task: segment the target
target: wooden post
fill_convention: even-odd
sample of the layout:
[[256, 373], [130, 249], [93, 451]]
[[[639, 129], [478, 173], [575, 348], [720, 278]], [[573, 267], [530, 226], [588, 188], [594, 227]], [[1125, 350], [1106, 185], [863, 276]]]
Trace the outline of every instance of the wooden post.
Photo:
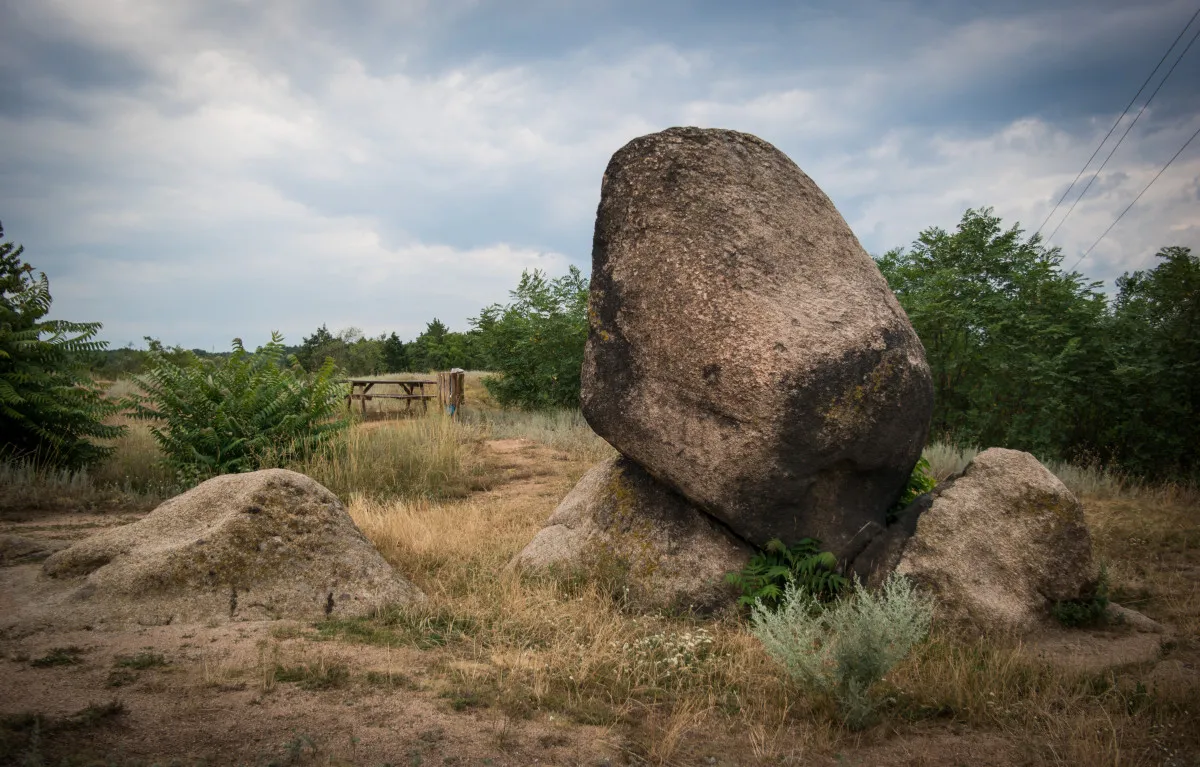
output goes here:
[[465, 381], [465, 373], [457, 368], [451, 371], [438, 373], [438, 385], [439, 403], [445, 412], [457, 420], [462, 405], [465, 401], [464, 385]]

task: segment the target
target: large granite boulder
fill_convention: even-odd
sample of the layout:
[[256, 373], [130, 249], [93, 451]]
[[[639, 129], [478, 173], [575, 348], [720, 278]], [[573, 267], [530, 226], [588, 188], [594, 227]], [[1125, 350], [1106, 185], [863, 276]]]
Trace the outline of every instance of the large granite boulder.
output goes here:
[[149, 622], [282, 618], [313, 619], [361, 615], [389, 604], [402, 604], [424, 599], [424, 595], [390, 566], [356, 526], [336, 496], [313, 479], [292, 471], [274, 469], [215, 477], [165, 502], [140, 521], [105, 531], [50, 556], [43, 565], [44, 574], [57, 579], [82, 579], [72, 598], [79, 609], [91, 607], [103, 615]]
[[623, 457], [613, 457], [592, 468], [568, 494], [533, 540], [515, 556], [510, 566], [531, 571], [584, 571], [596, 576], [598, 570], [616, 569], [629, 588], [627, 597], [633, 606], [644, 609], [673, 609], [711, 613], [733, 605], [737, 593], [723, 582], [726, 573], [744, 568], [752, 550], [678, 494], [662, 485], [636, 464]]
[[901, 492], [925, 442], [932, 405], [932, 382], [922, 346], [882, 275], [827, 196], [783, 152], [751, 135], [725, 130], [674, 128], [633, 140], [612, 157], [604, 177], [594, 236], [589, 331], [582, 377], [582, 408], [589, 425], [612, 445], [752, 543], [813, 537], [840, 555], [863, 525], [884, 522], [885, 512]]
[[920, 515], [888, 530], [902, 538], [906, 527], [915, 521], [915, 532], [905, 541], [888, 540], [881, 550], [892, 553], [892, 562], [882, 555], [872, 564], [869, 582], [878, 582], [893, 567], [936, 595], [940, 617], [987, 630], [1021, 634], [1054, 625], [1050, 610], [1054, 602], [1088, 598], [1094, 594], [1098, 572], [1093, 562], [1090, 536], [1080, 503], [1055, 475], [1028, 453], [994, 447], [977, 455], [960, 476], [936, 489]]

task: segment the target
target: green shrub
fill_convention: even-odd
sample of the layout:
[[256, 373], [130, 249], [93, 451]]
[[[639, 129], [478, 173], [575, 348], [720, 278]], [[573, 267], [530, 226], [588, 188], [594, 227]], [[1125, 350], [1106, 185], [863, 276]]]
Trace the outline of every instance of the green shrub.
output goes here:
[[786, 669], [793, 679], [811, 691], [830, 695], [837, 703], [847, 726], [858, 730], [869, 723], [874, 713], [874, 704], [869, 694], [870, 688], [928, 635], [933, 609], [931, 600], [918, 594], [905, 577], [892, 573], [879, 593], [871, 593], [856, 581], [853, 594], [825, 607], [805, 589], [789, 584], [778, 610], [772, 610], [760, 602], [752, 610], [752, 633], [759, 639], [770, 656]]
[[0, 459], [69, 470], [85, 468], [105, 458], [113, 449], [92, 443], [91, 438], [112, 439], [121, 436], [123, 428], [102, 423], [119, 411], [119, 406], [105, 399], [86, 373], [87, 356], [104, 349], [106, 343], [93, 340], [102, 324], [42, 319], [49, 313], [52, 301], [46, 274], [33, 278], [33, 267], [22, 260], [23, 247], [7, 242], [0, 242], [0, 436]]
[[888, 523], [894, 521], [904, 509], [918, 497], [933, 490], [937, 486], [937, 481], [932, 471], [930, 463], [923, 455], [917, 462], [912, 471], [903, 493], [893, 506], [888, 510], [886, 517]]
[[273, 333], [271, 342], [253, 353], [247, 352], [238, 338], [234, 340], [231, 358], [218, 368], [203, 364], [193, 354], [182, 365], [154, 353], [150, 372], [135, 379], [142, 390], [125, 401], [137, 418], [161, 422], [151, 428], [168, 464], [187, 486], [219, 474], [251, 471], [307, 458], [349, 423], [345, 417], [336, 417], [346, 394], [345, 385], [335, 380], [336, 369], [329, 360], [312, 376], [305, 375], [292, 356], [288, 358], [289, 367], [285, 367], [281, 335]]
[[485, 309], [473, 321], [484, 366], [501, 374], [483, 379], [492, 397], [503, 406], [530, 409], [579, 407], [583, 353], [588, 331], [587, 309], [588, 297], [587, 281], [573, 265], [568, 274], [556, 279], [548, 279], [541, 271], [525, 272], [508, 305], [494, 305]]
[[764, 548], [753, 556], [742, 571], [726, 574], [726, 581], [742, 590], [738, 603], [747, 606], [762, 604], [774, 610], [784, 598], [787, 588], [797, 587], [821, 600], [830, 600], [845, 592], [850, 582], [836, 570], [838, 559], [830, 552], [822, 552], [816, 539], [806, 538], [789, 547], [777, 538], [769, 541]]
[[1105, 623], [1109, 604], [1109, 592], [1106, 568], [1102, 566], [1094, 593], [1090, 597], [1074, 600], [1064, 600], [1056, 602], [1051, 606], [1051, 612], [1056, 621], [1069, 628], [1090, 626]]

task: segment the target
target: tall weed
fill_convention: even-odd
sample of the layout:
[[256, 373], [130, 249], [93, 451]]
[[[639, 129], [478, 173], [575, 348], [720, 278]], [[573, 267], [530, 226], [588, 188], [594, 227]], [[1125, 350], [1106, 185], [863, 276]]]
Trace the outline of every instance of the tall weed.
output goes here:
[[339, 435], [321, 449], [301, 459], [291, 462], [288, 467], [312, 477], [343, 499], [356, 495], [377, 499], [396, 498], [438, 498], [461, 497], [480, 486], [484, 466], [472, 457], [480, 440], [478, 429], [434, 413], [426, 417], [361, 424]]
[[751, 630], [774, 660], [784, 667], [793, 679], [810, 690], [831, 696], [838, 704], [846, 724], [853, 729], [860, 729], [870, 723], [876, 709], [869, 693], [871, 687], [928, 635], [933, 611], [932, 601], [916, 592], [911, 583], [902, 576], [891, 574], [880, 593], [872, 593], [856, 581], [853, 596], [826, 607], [802, 588], [789, 585], [781, 606], [775, 612], [760, 603], [753, 607]]

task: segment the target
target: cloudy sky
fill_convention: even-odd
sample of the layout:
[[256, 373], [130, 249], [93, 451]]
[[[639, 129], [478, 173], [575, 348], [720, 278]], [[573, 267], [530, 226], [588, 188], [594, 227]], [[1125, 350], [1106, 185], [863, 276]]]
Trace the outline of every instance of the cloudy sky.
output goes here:
[[[1197, 0], [833, 0], [741, 3], [673, 0], [341, 0], [5, 0], [0, 5], [0, 213], [7, 239], [25, 244], [27, 260], [50, 275], [56, 318], [103, 321], [105, 338], [117, 346], [150, 335], [189, 347], [225, 349], [235, 335], [257, 345], [275, 328], [295, 343], [322, 324], [414, 337], [434, 315], [461, 331], [482, 305], [504, 300], [524, 268], [558, 274], [574, 263], [587, 270], [601, 174], [611, 154], [631, 138], [678, 124], [732, 128], [757, 134], [782, 149], [830, 195], [870, 253], [907, 244], [926, 226], [953, 227], [967, 207], [991, 206], [1008, 222], [1035, 231], [1195, 9]], [[1194, 45], [1054, 240], [1072, 265], [1200, 125], [1200, 47]], [[1078, 268], [1102, 281], [1150, 263], [1157, 248], [1178, 243], [1200, 250], [1200, 142], [1198, 138]]]

